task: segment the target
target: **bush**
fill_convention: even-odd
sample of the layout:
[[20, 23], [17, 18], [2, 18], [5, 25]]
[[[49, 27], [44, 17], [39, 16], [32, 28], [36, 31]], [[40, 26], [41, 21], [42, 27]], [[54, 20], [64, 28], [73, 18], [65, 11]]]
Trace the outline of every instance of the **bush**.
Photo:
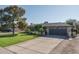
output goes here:
[[27, 34], [32, 35], [32, 34], [34, 35], [38, 35], [41, 34], [37, 31], [32, 31], [29, 29], [27, 29], [26, 32]]

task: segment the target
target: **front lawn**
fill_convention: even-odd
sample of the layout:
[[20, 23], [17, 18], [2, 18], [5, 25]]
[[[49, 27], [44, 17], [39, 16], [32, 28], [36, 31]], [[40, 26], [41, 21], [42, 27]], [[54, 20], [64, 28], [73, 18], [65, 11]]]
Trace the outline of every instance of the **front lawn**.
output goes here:
[[28, 35], [24, 33], [19, 33], [13, 37], [11, 34], [9, 35], [0, 36], [0, 45], [1, 47], [5, 47], [11, 45], [25, 41], [30, 40], [38, 36], [36, 35]]

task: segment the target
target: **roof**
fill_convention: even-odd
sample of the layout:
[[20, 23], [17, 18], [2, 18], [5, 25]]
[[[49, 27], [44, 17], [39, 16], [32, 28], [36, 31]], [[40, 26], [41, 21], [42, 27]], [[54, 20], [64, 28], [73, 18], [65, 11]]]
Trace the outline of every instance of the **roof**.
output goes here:
[[64, 23], [45, 23], [42, 25], [47, 27], [50, 26], [62, 26], [63, 27], [64, 26], [69, 27], [73, 27], [71, 25]]

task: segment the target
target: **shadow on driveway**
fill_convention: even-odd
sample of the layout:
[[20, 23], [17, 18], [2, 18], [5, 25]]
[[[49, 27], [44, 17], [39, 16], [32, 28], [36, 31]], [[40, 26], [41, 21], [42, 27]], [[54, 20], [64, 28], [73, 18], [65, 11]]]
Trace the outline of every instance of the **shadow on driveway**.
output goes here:
[[54, 35], [48, 35], [46, 36], [46, 35], [42, 37], [53, 38], [63, 39], [68, 40], [70, 38], [66, 36], [62, 36]]

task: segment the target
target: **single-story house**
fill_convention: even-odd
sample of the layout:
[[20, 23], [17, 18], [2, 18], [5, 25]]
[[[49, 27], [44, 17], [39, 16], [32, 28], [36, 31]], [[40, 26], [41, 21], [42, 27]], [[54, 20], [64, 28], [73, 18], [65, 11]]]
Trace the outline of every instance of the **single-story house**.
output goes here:
[[70, 25], [65, 23], [44, 23], [43, 26], [46, 27], [45, 34], [43, 35], [55, 35], [62, 36], [71, 37], [72, 36], [71, 32], [72, 34], [72, 30], [73, 26]]

